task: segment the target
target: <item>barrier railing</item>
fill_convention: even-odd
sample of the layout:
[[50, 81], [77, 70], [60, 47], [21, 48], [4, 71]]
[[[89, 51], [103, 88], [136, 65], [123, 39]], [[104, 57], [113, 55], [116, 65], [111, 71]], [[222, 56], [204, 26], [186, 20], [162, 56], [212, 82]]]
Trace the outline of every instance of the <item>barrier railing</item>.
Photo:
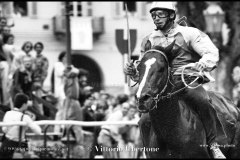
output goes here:
[[[57, 120], [59, 121], [51, 120], [43, 120], [41, 121], [35, 121], [34, 123], [38, 124], [39, 125], [69, 125], [86, 126], [94, 126], [111, 125], [138, 125], [136, 121], [89, 121], [91, 122], [86, 121], [82, 121], [66, 120]], [[5, 126], [25, 126], [28, 124], [25, 122], [18, 121], [20, 122], [10, 122], [6, 123], [4, 122], [0, 122], [0, 127]]]
[[[85, 121], [64, 120], [57, 120], [59, 121], [51, 120], [43, 120], [41, 121], [35, 121], [34, 123], [38, 124], [39, 125], [45, 125], [45, 128], [43, 129], [44, 147], [47, 148], [47, 134], [48, 136], [47, 131], [50, 125], [68, 125], [71, 127], [66, 127], [67, 139], [67, 148], [68, 146], [67, 158], [69, 158], [70, 153], [69, 132], [70, 134], [69, 130], [74, 126], [89, 126], [87, 127], [93, 126], [112, 125], [138, 125], [137, 121], [93, 121], [89, 122]], [[27, 124], [28, 123], [19, 121], [20, 122], [7, 122], [9, 123], [4, 122], [0, 122], [0, 127], [7, 126], [27, 126]], [[47, 150], [45, 150], [45, 154], [44, 155], [46, 159], [47, 151]]]

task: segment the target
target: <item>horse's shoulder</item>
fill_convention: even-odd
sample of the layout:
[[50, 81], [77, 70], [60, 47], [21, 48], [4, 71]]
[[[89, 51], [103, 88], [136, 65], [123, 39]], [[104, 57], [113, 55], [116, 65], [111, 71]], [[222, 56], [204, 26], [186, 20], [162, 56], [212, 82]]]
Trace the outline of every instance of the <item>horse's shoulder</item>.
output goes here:
[[178, 104], [179, 106], [180, 112], [183, 116], [184, 118], [185, 116], [188, 121], [194, 118], [196, 118], [197, 114], [189, 105], [187, 102], [182, 99], [179, 98], [178, 100]]

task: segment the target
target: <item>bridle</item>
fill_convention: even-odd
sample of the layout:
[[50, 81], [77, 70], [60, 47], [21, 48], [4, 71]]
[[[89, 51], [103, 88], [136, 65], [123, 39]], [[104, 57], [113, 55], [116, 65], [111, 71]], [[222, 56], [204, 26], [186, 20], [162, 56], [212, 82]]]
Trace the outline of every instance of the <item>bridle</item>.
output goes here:
[[[162, 52], [158, 50], [154, 49], [151, 49], [145, 52], [145, 54], [146, 54], [150, 52], [154, 52], [153, 51], [158, 53], [162, 55], [165, 59], [167, 63], [167, 79], [165, 84], [163, 88], [160, 93], [159, 93], [155, 96], [153, 96], [149, 94], [146, 95], [150, 96], [155, 103], [154, 107], [150, 108], [149, 111], [153, 110], [153, 109], [157, 108], [157, 105], [160, 100], [168, 99], [172, 97], [174, 95], [184, 90], [184, 89], [189, 87], [188, 85], [173, 92], [168, 93], [165, 95], [161, 95], [166, 91], [169, 81], [172, 84], [170, 81], [170, 77], [171, 67], [169, 66], [169, 62], [167, 56]], [[195, 82], [198, 78], [197, 78], [192, 82], [191, 83], [191, 84]], [[139, 111], [141, 112], [140, 109]], [[139, 100], [138, 101], [139, 103]]]
[[[145, 54], [146, 54], [150, 52], [154, 52], [153, 51], [158, 53], [162, 55], [165, 59], [167, 63], [167, 71], [168, 69], [167, 74], [167, 79], [165, 84], [163, 88], [160, 93], [155, 96], [149, 95], [148, 93], [148, 97], [149, 96], [154, 100], [155, 104], [155, 106], [151, 109], [149, 110], [152, 110], [158, 107], [157, 106], [158, 100], [159, 102], [162, 98], [167, 97], [169, 97], [169, 95], [165, 96], [161, 96], [166, 90], [167, 89], [167, 85], [170, 79], [170, 74], [171, 68], [170, 68], [168, 59], [166, 55], [162, 52], [158, 50], [154, 49], [151, 49], [145, 52]], [[139, 100], [138, 101], [139, 103]]]

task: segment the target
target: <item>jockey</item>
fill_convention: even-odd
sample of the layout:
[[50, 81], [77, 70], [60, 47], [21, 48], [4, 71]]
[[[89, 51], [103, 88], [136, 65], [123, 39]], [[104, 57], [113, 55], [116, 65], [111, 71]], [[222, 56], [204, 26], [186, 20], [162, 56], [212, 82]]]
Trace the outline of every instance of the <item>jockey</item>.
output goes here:
[[[185, 26], [181, 26], [174, 21], [176, 17], [176, 13], [175, 8], [172, 2], [153, 2], [150, 11], [151, 16], [153, 21], [156, 26], [155, 30], [144, 38], [141, 45], [141, 53], [139, 57], [139, 61], [141, 59], [146, 51], [157, 46], [165, 48], [171, 44], [174, 43], [171, 53], [166, 53], [171, 58], [170, 62], [170, 66], [172, 70], [172, 80], [177, 88], [183, 88], [185, 84], [181, 83], [181, 75], [182, 69], [186, 64], [194, 63], [194, 66], [190, 69], [186, 70], [185, 78], [188, 82], [188, 84], [194, 80], [193, 77], [189, 78], [193, 71], [209, 71], [213, 70], [216, 66], [219, 60], [219, 52], [213, 43], [207, 35], [196, 28]], [[208, 147], [209, 145], [214, 158], [225, 158], [225, 157], [219, 148], [217, 143], [215, 139], [217, 134], [216, 123], [216, 118], [215, 120], [216, 113], [211, 104], [207, 93], [204, 88], [201, 86], [194, 89], [185, 88], [183, 95], [183, 99], [187, 102], [192, 102], [194, 105], [193, 109], [199, 114], [201, 120], [206, 131], [207, 139]], [[138, 78], [137, 64], [133, 64], [133, 61], [126, 64], [124, 70], [125, 74], [130, 76], [132, 80], [137, 82], [139, 77]], [[198, 84], [201, 82], [194, 82]]]

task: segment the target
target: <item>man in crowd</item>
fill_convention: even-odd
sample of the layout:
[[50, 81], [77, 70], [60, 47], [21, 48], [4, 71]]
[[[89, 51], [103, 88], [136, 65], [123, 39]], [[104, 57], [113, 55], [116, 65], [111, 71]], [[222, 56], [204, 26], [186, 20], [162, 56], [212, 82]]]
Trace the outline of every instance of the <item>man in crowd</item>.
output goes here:
[[40, 83], [40, 84], [42, 88], [43, 83], [46, 78], [48, 74], [49, 61], [48, 61], [47, 57], [42, 54], [42, 52], [44, 48], [44, 46], [42, 42], [38, 42], [34, 45], [34, 49], [36, 52], [36, 56], [34, 60], [35, 60], [35, 71], [39, 72], [38, 76], [36, 77], [36, 81], [34, 78], [34, 82], [39, 83]]
[[[33, 82], [33, 86], [34, 96], [36, 96], [40, 98], [42, 98], [42, 94], [43, 84], [47, 76], [48, 72], [49, 63], [47, 57], [45, 57], [42, 53], [44, 46], [42, 42], [38, 42], [34, 45], [34, 49], [36, 52], [36, 56], [34, 60], [34, 67]], [[44, 114], [43, 109], [43, 104], [42, 104], [35, 99], [33, 101], [33, 105], [39, 112], [39, 113], [43, 115]]]
[[[0, 158], [5, 159], [9, 159], [13, 158], [13, 155], [16, 149], [20, 149], [21, 148], [26, 150], [28, 148], [25, 137], [26, 130], [29, 128], [36, 134], [39, 135], [41, 134], [41, 127], [34, 123], [34, 122], [30, 117], [29, 115], [23, 113], [28, 109], [29, 105], [28, 96], [23, 93], [19, 93], [15, 96], [14, 101], [14, 107], [11, 111], [7, 111], [5, 115], [4, 114], [3, 122], [9, 123], [10, 122], [22, 121], [27, 123], [27, 126], [20, 126], [22, 127], [16, 126], [8, 126], [2, 127], [2, 129], [5, 135], [5, 137], [2, 143], [0, 150]], [[21, 140], [18, 139], [21, 138]]]
[[32, 86], [33, 80], [32, 82], [33, 77], [33, 73], [32, 66], [33, 62], [31, 57], [24, 56], [23, 61], [24, 67], [22, 68], [18, 68], [15, 72], [13, 76], [13, 82], [11, 92], [12, 97], [16, 97], [14, 96], [18, 93], [22, 93], [26, 94], [32, 101]]
[[7, 87], [6, 89], [7, 83], [7, 78], [9, 67], [7, 61], [7, 57], [3, 50], [3, 40], [4, 34], [3, 32], [4, 28], [7, 24], [7, 19], [4, 17], [0, 17], [0, 103], [5, 104], [6, 102], [5, 94], [7, 91]]
[[87, 86], [89, 72], [86, 70], [81, 68], [80, 67], [78, 76], [79, 86], [79, 99], [78, 97], [81, 106], [85, 105], [84, 104], [84, 102], [91, 94], [91, 87], [89, 86]]

